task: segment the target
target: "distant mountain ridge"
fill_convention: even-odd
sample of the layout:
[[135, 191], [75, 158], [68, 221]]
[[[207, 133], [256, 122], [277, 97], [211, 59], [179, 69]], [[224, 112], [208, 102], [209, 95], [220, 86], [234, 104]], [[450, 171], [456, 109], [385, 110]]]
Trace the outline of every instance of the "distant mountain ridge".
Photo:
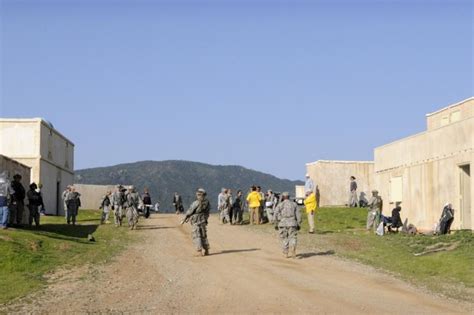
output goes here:
[[202, 187], [207, 190], [212, 206], [215, 211], [217, 196], [222, 187], [231, 188], [235, 192], [239, 189], [246, 193], [251, 185], [261, 185], [263, 190], [272, 189], [279, 192], [287, 191], [294, 194], [295, 185], [305, 184], [301, 181], [294, 181], [278, 178], [272, 175], [245, 168], [241, 166], [229, 165], [212, 165], [198, 162], [173, 160], [165, 161], [144, 161], [105, 167], [92, 168], [75, 171], [75, 182], [81, 184], [95, 184], [99, 185], [122, 184], [134, 184], [141, 192], [145, 187], [149, 188], [153, 202], [160, 201], [162, 211], [170, 211], [174, 192], [179, 192], [182, 196], [186, 208], [192, 202], [196, 188]]

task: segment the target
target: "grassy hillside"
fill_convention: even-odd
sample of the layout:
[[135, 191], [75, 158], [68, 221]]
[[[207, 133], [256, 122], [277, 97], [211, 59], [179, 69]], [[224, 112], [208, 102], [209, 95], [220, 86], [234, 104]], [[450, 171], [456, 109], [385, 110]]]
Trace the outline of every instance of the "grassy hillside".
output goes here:
[[217, 196], [223, 186], [236, 190], [240, 189], [246, 192], [252, 184], [260, 185], [264, 189], [272, 189], [276, 191], [288, 191], [294, 194], [295, 186], [303, 182], [286, 180], [239, 166], [219, 166], [187, 161], [144, 161], [113, 166], [80, 170], [76, 171], [75, 182], [83, 184], [132, 184], [141, 190], [145, 187], [149, 188], [153, 199], [160, 201], [163, 210], [169, 210], [171, 206], [173, 193], [177, 190], [182, 196], [186, 207], [191, 203], [196, 188], [201, 187], [205, 188], [208, 192], [212, 205], [215, 206]]

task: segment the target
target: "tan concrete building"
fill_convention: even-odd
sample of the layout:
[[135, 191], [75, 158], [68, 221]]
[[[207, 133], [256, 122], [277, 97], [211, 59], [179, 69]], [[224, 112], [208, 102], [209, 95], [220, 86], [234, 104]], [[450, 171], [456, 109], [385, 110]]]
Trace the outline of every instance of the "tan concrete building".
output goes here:
[[356, 177], [358, 186], [358, 196], [361, 197], [361, 192], [364, 199], [368, 197], [373, 186], [374, 174], [374, 163], [370, 161], [326, 161], [322, 160], [306, 164], [307, 172], [319, 189], [320, 197], [320, 206], [342, 206], [348, 204], [349, 200], [350, 184], [350, 176]]
[[422, 229], [432, 229], [434, 224], [439, 220], [443, 207], [447, 202], [452, 203], [455, 210], [455, 218], [452, 228], [457, 229], [470, 229], [474, 227], [473, 205], [474, 187], [471, 176], [471, 170], [474, 163], [474, 97], [449, 106], [427, 116], [427, 131], [394, 142], [375, 149], [375, 186], [381, 193], [386, 205], [384, 213], [388, 214], [391, 209], [388, 203], [392, 202], [401, 201], [403, 209], [401, 214], [403, 219], [408, 218], [409, 222]]
[[4, 155], [31, 168], [31, 177], [24, 181], [25, 187], [31, 182], [41, 183], [43, 186], [42, 191], [47, 214], [63, 214], [63, 203], [61, 199], [62, 192], [66, 186], [73, 183], [74, 173], [74, 144], [55, 129], [52, 124], [40, 118], [26, 119], [6, 119], [0, 118], [0, 154]]

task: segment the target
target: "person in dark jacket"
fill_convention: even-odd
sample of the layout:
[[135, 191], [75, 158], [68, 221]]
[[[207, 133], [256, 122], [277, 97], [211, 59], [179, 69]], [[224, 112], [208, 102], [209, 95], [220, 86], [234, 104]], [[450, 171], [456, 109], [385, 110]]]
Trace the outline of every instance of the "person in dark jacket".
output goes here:
[[144, 210], [143, 210], [145, 219], [146, 218], [149, 218], [150, 214], [150, 209], [152, 205], [152, 201], [151, 197], [147, 188], [144, 189], [144, 194], [142, 195], [142, 199], [144, 206]]
[[34, 221], [37, 228], [39, 227], [40, 223], [40, 207], [41, 207], [43, 203], [41, 194], [37, 191], [38, 188], [35, 182], [29, 185], [30, 190], [27, 193], [28, 204], [29, 214], [29, 227], [31, 228]]
[[16, 174], [13, 178], [11, 185], [11, 187], [14, 192], [11, 197], [12, 198], [11, 202], [10, 215], [9, 219], [11, 225], [21, 226], [23, 217], [24, 209], [24, 201], [26, 194], [26, 192], [21, 182], [23, 176]]
[[442, 235], [451, 233], [450, 232], [450, 228], [454, 219], [454, 209], [453, 209], [451, 204], [447, 203], [444, 208], [440, 219], [439, 226], [439, 233]]
[[396, 229], [396, 232], [398, 232], [398, 229], [403, 226], [403, 223], [401, 218], [400, 213], [402, 209], [401, 206], [401, 202], [396, 202], [396, 206], [392, 211], [391, 222], [391, 226], [388, 227], [390, 233], [391, 231], [392, 233], [392, 229]]
[[173, 205], [175, 208], [175, 210], [176, 214], [180, 214], [180, 213], [184, 212], [184, 208], [183, 206], [182, 197], [177, 193], [179, 192], [175, 192], [173, 199]]
[[237, 190], [237, 195], [233, 203], [232, 208], [232, 212], [233, 216], [232, 221], [233, 224], [242, 224], [243, 214], [243, 203], [242, 198], [243, 194], [241, 190]]

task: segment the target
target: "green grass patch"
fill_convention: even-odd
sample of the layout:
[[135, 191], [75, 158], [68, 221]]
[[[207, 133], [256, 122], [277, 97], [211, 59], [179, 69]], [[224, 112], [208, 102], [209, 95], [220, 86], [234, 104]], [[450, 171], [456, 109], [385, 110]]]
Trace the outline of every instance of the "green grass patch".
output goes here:
[[[4, 303], [10, 300], [27, 294], [44, 286], [46, 282], [45, 275], [60, 267], [65, 268], [70, 268], [90, 263], [94, 264], [103, 262], [124, 248], [132, 238], [126, 228], [117, 228], [112, 224], [100, 225], [100, 211], [80, 210], [77, 226], [66, 225], [64, 217], [48, 216], [41, 217], [41, 226], [39, 230], [33, 229], [12, 229], [0, 231], [0, 303]], [[87, 238], [90, 233], [94, 235], [96, 242], [89, 242]]]
[[[387, 234], [381, 237], [365, 230], [367, 214], [367, 209], [343, 208], [320, 208], [316, 214], [316, 234], [312, 235], [308, 234], [309, 227], [304, 209], [302, 210], [303, 218], [303, 224], [299, 237], [300, 251], [319, 252], [333, 252], [338, 256], [351, 259], [389, 272], [413, 284], [427, 288], [450, 297], [469, 301], [474, 299], [474, 237], [471, 231], [456, 231], [450, 235], [436, 236], [421, 235], [411, 236], [404, 234]], [[428, 254], [416, 257], [415, 254], [442, 247], [450, 247], [452, 250]], [[269, 224], [264, 227], [254, 227], [260, 229], [270, 229]]]

